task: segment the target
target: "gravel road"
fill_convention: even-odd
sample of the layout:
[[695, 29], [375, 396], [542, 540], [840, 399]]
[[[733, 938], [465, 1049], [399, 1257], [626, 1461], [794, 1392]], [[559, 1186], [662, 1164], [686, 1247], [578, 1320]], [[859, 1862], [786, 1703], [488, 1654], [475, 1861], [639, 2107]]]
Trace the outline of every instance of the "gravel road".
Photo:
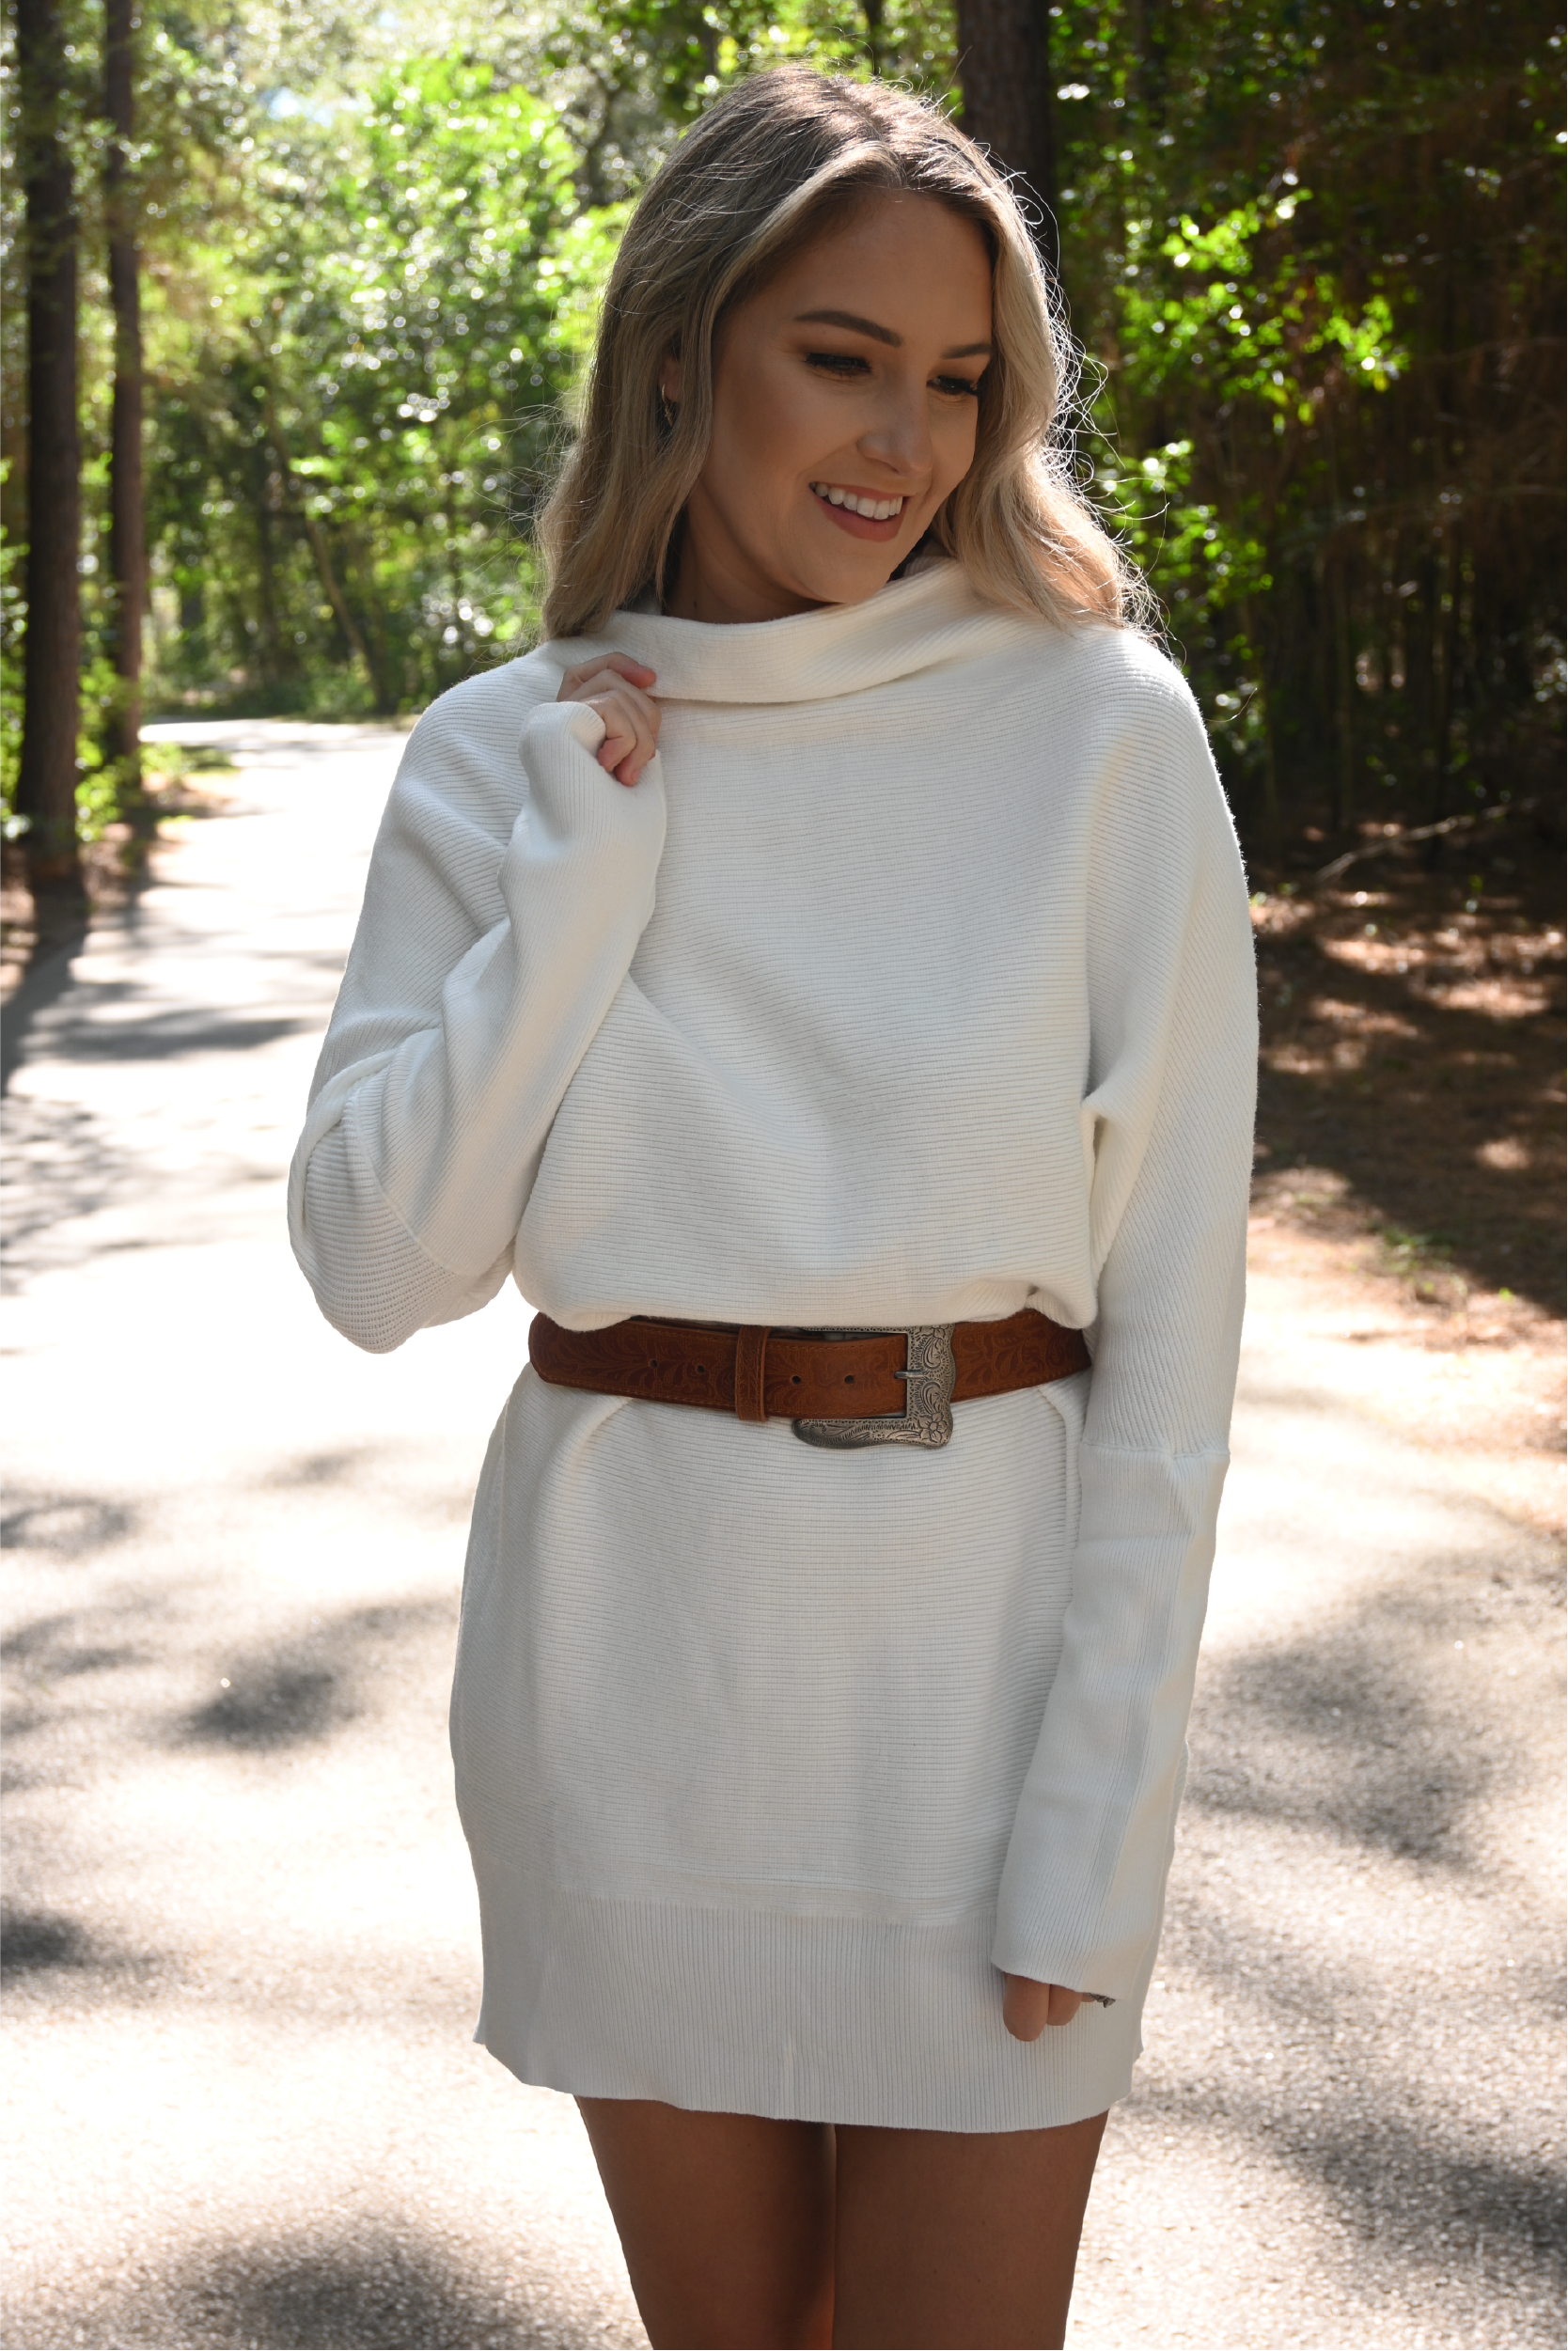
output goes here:
[[[450, 1799], [444, 1713], [468, 1503], [487, 1434], [524, 1354], [526, 1310], [515, 1295], [384, 1360], [358, 1357], [319, 1320], [282, 1234], [282, 1181], [400, 739], [392, 729], [239, 723], [163, 730], [225, 742], [238, 762], [224, 814], [187, 824], [132, 906], [27, 980], [9, 1017], [5, 1657], [9, 1681], [4, 2343], [12, 2345], [623, 2345], [644, 2342], [585, 2140], [570, 2100], [520, 2087], [470, 2044], [478, 1977], [476, 1905]], [[1113, 2118], [1087, 2230], [1072, 2341], [1085, 2351], [1124, 2344], [1417, 2346], [1561, 2343], [1558, 1548], [1467, 1452], [1380, 1408], [1404, 1343], [1391, 1327], [1370, 1374], [1363, 1309], [1266, 1261], [1256, 1282], [1169, 1923], [1137, 2094]]]

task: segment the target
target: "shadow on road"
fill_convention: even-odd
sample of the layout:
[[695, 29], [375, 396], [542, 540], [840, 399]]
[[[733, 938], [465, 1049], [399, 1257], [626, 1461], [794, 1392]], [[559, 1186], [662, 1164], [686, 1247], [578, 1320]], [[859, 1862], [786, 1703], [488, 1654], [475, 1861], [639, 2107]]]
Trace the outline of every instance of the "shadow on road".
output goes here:
[[[1385, 1585], [1298, 1640], [1263, 1640], [1205, 1659], [1192, 1721], [1193, 1759], [1161, 1963], [1184, 1986], [1181, 2025], [1137, 2096], [1168, 2133], [1230, 2141], [1296, 2175], [1302, 2208], [1330, 2212], [1367, 2295], [1389, 2291], [1464, 2327], [1466, 2316], [1516, 2295], [1531, 2313], [1527, 2341], [1560, 2309], [1564, 2228], [1549, 2092], [1560, 2029], [1556, 1912], [1515, 1844], [1499, 1851], [1498, 1823], [1528, 1835], [1542, 1763], [1542, 1709], [1549, 1711], [1560, 1596], [1555, 1559], [1498, 1520], [1496, 1544], [1431, 1561], [1422, 1584]], [[1513, 1659], [1538, 1649], [1542, 1688], [1487, 1668], [1505, 1641]], [[1197, 2049], [1183, 2042], [1200, 2010], [1223, 2020]]]
[[72, 983], [74, 959], [86, 942], [88, 922], [85, 913], [66, 928], [63, 935], [41, 930], [33, 946], [22, 979], [5, 1009], [4, 1022], [0, 1026], [0, 1095], [8, 1092], [13, 1076], [26, 1056], [29, 1034], [40, 1015], [66, 995]]
[[1560, 854], [1543, 855], [1544, 840], [1521, 819], [1514, 838], [1490, 840], [1496, 877], [1425, 872], [1414, 858], [1378, 861], [1345, 877], [1345, 886], [1268, 907], [1258, 935], [1262, 1040], [1259, 1201], [1290, 1203], [1332, 1232], [1369, 1227], [1482, 1289], [1511, 1291], [1558, 1316], [1562, 1301], [1562, 960]]
[[86, 1019], [69, 1040], [72, 1061], [159, 1061], [192, 1054], [226, 1054], [264, 1046], [314, 1027], [306, 1017], [192, 1016], [181, 1012], [160, 1016], [141, 1016], [120, 1035], [112, 1026], [98, 1027]]
[[437, 1603], [405, 1603], [360, 1607], [269, 1650], [230, 1662], [215, 1699], [180, 1718], [174, 1732], [178, 1744], [264, 1751], [285, 1748], [327, 1737], [353, 1720], [366, 1707], [365, 1683], [383, 1678], [364, 1675], [365, 1652], [452, 1622], [451, 1609]]
[[[1292, 2112], [1263, 2095], [1238, 2098], [1234, 2089], [1184, 2090], [1177, 2096], [1156, 2093], [1146, 2100], [1144, 2113], [1184, 2134], [1204, 2126], [1217, 2137], [1250, 2139], [1334, 2210], [1339, 2224], [1400, 2278], [1400, 2292], [1428, 2306], [1438, 2303], [1453, 2271], [1464, 2268], [1469, 2290], [1525, 2294], [1536, 2310], [1560, 2308], [1565, 2240], [1561, 2179], [1546, 2162], [1505, 2161], [1464, 2142], [1462, 2128], [1447, 2131], [1425, 2114], [1417, 2125], [1388, 2107], [1371, 2116], [1355, 2109], [1318, 2118], [1309, 2135]], [[1321, 1998], [1321, 1985], [1297, 1987], [1309, 1998]], [[1532, 2331], [1528, 2337], [1500, 2336], [1494, 2340], [1543, 2340]]]
[[278, 1749], [321, 1738], [353, 1718], [356, 1710], [337, 1673], [326, 1667], [301, 1665], [281, 1658], [236, 1670], [215, 1701], [185, 1716], [178, 1734], [182, 1743], [258, 1750]]
[[122, 1503], [89, 1495], [29, 1495], [11, 1481], [11, 1505], [0, 1520], [0, 1544], [8, 1554], [28, 1549], [65, 1559], [89, 1558], [134, 1533], [138, 1515]]
[[1205, 1658], [1192, 1718], [1195, 1764], [1184, 1800], [1193, 1810], [1325, 1832], [1353, 1847], [1483, 1881], [1497, 1862], [1484, 1830], [1475, 1837], [1469, 1818], [1484, 1803], [1529, 1794], [1530, 1724], [1512, 1720], [1489, 1674], [1440, 1675], [1440, 1660], [1452, 1665], [1466, 1651], [1455, 1623], [1468, 1632], [1472, 1652], [1504, 1628], [1536, 1624], [1543, 1640], [1555, 1645], [1561, 1603], [1560, 1572], [1546, 1545], [1522, 1547], [1500, 1520], [1496, 1549], [1434, 1565], [1425, 1586], [1385, 1587], [1341, 1616], [1329, 1634]]
[[66, 1972], [101, 1978], [105, 1985], [126, 1995], [144, 1994], [152, 1980], [167, 1973], [167, 1963], [156, 1953], [132, 1951], [107, 1943], [78, 1921], [60, 1913], [8, 1903], [0, 1916], [0, 1977], [11, 1992], [24, 1980]]
[[[520, 2285], [516, 2292], [486, 2290], [437, 2245], [422, 2242], [416, 2230], [374, 2220], [352, 2241], [265, 2239], [215, 2244], [148, 2291], [59, 2313], [47, 2340], [138, 2347], [176, 2343], [221, 2346], [353, 2346], [353, 2350], [487, 2351], [489, 2346], [534, 2346], [584, 2342], [543, 2296]], [[516, 2253], [520, 2269], [528, 2266], [525, 2246]]]

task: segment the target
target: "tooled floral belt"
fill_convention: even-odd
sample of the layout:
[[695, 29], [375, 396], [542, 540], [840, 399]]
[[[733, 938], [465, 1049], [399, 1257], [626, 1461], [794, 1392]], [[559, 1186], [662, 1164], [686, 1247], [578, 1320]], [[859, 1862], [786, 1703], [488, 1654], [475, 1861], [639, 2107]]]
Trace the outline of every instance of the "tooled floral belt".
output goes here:
[[951, 1404], [1043, 1385], [1087, 1370], [1091, 1360], [1082, 1335], [1027, 1308], [1002, 1321], [810, 1331], [634, 1318], [590, 1332], [570, 1331], [540, 1312], [529, 1329], [529, 1356], [540, 1377], [550, 1384], [645, 1401], [725, 1411], [752, 1423], [783, 1417], [808, 1444], [837, 1450], [886, 1443], [943, 1447], [952, 1434]]

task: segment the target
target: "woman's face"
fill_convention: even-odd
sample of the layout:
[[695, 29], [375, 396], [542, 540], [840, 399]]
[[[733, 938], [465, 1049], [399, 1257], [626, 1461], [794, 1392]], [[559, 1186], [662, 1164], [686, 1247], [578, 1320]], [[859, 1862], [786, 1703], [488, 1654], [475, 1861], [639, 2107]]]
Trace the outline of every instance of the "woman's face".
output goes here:
[[[929, 197], [870, 196], [851, 219], [809, 246], [726, 321], [715, 342], [714, 430], [704, 468], [688, 502], [671, 611], [681, 617], [716, 623], [773, 619], [826, 603], [856, 603], [876, 592], [914, 547], [974, 459], [980, 383], [992, 351], [991, 264], [977, 225]], [[662, 388], [673, 402], [682, 397], [679, 361], [666, 361]]]

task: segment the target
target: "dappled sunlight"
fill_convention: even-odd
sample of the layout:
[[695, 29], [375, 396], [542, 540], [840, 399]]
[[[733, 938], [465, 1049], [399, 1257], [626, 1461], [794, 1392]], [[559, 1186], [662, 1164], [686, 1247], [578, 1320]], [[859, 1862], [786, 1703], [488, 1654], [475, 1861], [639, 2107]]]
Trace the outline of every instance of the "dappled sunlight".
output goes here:
[[[453, 1810], [445, 1719], [469, 1500], [490, 1427], [525, 1356], [526, 1311], [515, 1294], [384, 1359], [356, 1356], [318, 1317], [282, 1239], [283, 1173], [379, 803], [365, 745], [341, 768], [242, 770], [245, 809], [166, 852], [138, 905], [135, 946], [110, 926], [35, 1026], [17, 1082], [8, 1420], [24, 1473], [8, 1493], [8, 2061], [25, 2163], [12, 2166], [10, 2340], [45, 2343], [628, 2344], [643, 2340], [589, 2154], [571, 2101], [521, 2087], [470, 2045], [480, 1974], [474, 1889]], [[1484, 2339], [1502, 2294], [1548, 2339], [1553, 1836], [1560, 1360], [1541, 1306], [1388, 1215], [1409, 1135], [1430, 1135], [1508, 1198], [1537, 1183], [1535, 1127], [1435, 1116], [1355, 1156], [1356, 1086], [1389, 1082], [1382, 1055], [1434, 1056], [1499, 1115], [1519, 1077], [1512, 1027], [1437, 1009], [1389, 978], [1319, 955], [1312, 914], [1294, 907], [1262, 940], [1298, 1027], [1269, 1043], [1317, 1057], [1266, 1110], [1243, 1379], [1165, 1947], [1135, 2097], [1116, 2112], [1086, 2235], [1075, 2341], [1405, 2343], [1440, 2300], [1450, 2343]], [[298, 905], [294, 851], [326, 792], [341, 828]], [[199, 1052], [138, 1056], [139, 1022], [153, 1046], [224, 1011]], [[257, 1044], [231, 1025], [259, 1016], [299, 1026]], [[1477, 1155], [1518, 1140], [1530, 1167]]]
[[1391, 1271], [1495, 1296], [1522, 1298], [1551, 1317], [1562, 1313], [1562, 931], [1550, 872], [1523, 859], [1529, 839], [1495, 827], [1485, 873], [1429, 873], [1410, 852], [1375, 860], [1376, 887], [1304, 886], [1256, 895], [1252, 913], [1260, 963], [1262, 1047], [1256, 1207], [1263, 1215], [1345, 1242], [1383, 1235]]

